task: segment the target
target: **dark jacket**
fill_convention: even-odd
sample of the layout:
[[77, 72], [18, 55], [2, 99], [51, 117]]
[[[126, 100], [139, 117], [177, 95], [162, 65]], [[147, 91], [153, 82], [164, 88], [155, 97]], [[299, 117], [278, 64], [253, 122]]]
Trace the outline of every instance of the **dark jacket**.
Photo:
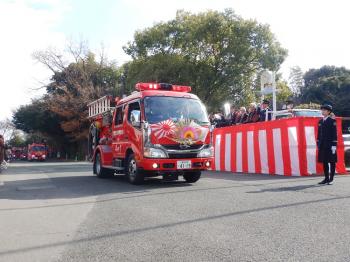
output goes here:
[[230, 117], [229, 120], [231, 125], [235, 125], [237, 123], [238, 117], [238, 112], [232, 112], [234, 113], [230, 113]]
[[337, 133], [336, 120], [335, 120], [330, 117], [329, 117], [325, 120], [321, 119], [318, 124], [318, 129], [317, 144], [319, 152], [318, 153], [318, 161], [321, 162], [337, 162], [337, 151], [334, 155], [331, 150], [332, 146], [337, 146]]
[[245, 122], [246, 123], [254, 123], [259, 121], [259, 113], [257, 109], [251, 112], [249, 112], [247, 119]]
[[269, 108], [265, 108], [267, 109], [260, 109], [259, 116], [259, 121], [261, 122], [266, 121], [266, 117], [267, 111], [268, 113], [269, 111], [268, 116], [267, 120], [270, 121], [272, 117], [271, 113], [271, 109]]
[[241, 113], [237, 116], [236, 120], [236, 124], [242, 124], [246, 122], [248, 115], [247, 113]]

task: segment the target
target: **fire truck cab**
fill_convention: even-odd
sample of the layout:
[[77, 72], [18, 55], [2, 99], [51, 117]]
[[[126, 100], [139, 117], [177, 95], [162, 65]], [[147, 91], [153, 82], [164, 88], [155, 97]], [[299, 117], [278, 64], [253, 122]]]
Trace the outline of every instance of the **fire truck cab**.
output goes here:
[[189, 93], [192, 87], [158, 83], [137, 83], [135, 92], [123, 99], [117, 98], [113, 100], [110, 96], [103, 97], [89, 104], [89, 117], [92, 123], [89, 134], [89, 148], [91, 159], [93, 163], [93, 173], [102, 178], [113, 176], [116, 173], [124, 173], [132, 184], [141, 184], [145, 177], [160, 176], [167, 180], [177, 180], [180, 174], [187, 182], [194, 183], [200, 178], [202, 170], [211, 169], [213, 158], [213, 150], [209, 123], [205, 107], [196, 95]]
[[35, 161], [33, 160], [41, 161], [45, 161], [47, 157], [48, 153], [47, 147], [43, 144], [38, 144], [35, 143], [28, 145], [28, 152], [27, 157], [28, 161]]

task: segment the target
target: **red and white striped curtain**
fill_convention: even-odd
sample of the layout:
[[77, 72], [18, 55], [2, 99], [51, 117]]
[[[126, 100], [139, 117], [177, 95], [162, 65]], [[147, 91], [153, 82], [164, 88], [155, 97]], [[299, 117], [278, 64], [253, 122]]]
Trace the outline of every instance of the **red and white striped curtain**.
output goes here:
[[[303, 176], [322, 173], [322, 165], [317, 162], [317, 148], [316, 144], [317, 130], [319, 118], [300, 117], [263, 122], [214, 129], [214, 143], [215, 153], [214, 170], [221, 171], [252, 173], [260, 173], [290, 176]], [[341, 118], [337, 119], [338, 139], [338, 146], [337, 148], [338, 160], [336, 167], [337, 173], [346, 173], [344, 161], [344, 146], [341, 127]]]

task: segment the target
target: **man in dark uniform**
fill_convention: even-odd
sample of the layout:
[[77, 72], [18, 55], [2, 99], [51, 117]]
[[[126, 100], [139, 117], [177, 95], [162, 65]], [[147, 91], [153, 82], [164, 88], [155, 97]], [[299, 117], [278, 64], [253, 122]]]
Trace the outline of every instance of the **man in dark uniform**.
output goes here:
[[328, 104], [321, 105], [321, 107], [323, 118], [319, 121], [318, 126], [317, 147], [318, 145], [318, 162], [322, 162], [323, 164], [324, 173], [325, 177], [323, 181], [318, 184], [325, 184], [332, 185], [334, 177], [335, 172], [335, 168], [337, 160], [336, 148], [337, 144], [337, 133], [336, 120], [331, 117], [330, 115], [332, 111], [332, 106]]
[[263, 100], [263, 102], [262, 102], [259, 114], [259, 120], [260, 122], [267, 121], [271, 120], [272, 116], [271, 113], [271, 109], [269, 108], [270, 102], [267, 100]]

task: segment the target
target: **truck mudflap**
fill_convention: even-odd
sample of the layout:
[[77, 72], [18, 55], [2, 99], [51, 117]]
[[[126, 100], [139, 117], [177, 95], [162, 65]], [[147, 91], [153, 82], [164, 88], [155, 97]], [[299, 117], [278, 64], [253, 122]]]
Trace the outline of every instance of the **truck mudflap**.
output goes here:
[[112, 158], [113, 160], [112, 150], [111, 146], [107, 145], [99, 145], [95, 150], [93, 159], [95, 159], [97, 152], [100, 152], [101, 156], [102, 167], [103, 166], [112, 166]]

